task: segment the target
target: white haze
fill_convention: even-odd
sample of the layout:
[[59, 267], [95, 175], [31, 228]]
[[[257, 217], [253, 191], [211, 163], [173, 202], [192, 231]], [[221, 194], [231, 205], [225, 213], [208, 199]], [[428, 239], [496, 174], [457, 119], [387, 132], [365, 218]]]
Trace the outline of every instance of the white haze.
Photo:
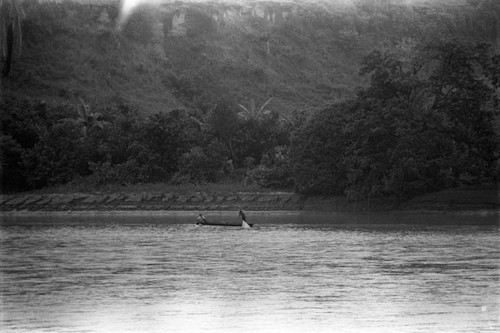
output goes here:
[[[242, 5], [260, 2], [273, 3], [271, 2], [282, 3], [311, 4], [315, 3], [324, 5], [339, 6], [353, 6], [356, 2], [360, 2], [360, 0], [187, 0], [183, 1], [175, 0], [120, 0], [120, 24], [126, 21], [130, 14], [141, 5], [146, 4], [161, 4], [178, 2], [187, 3], [221, 3]], [[459, 3], [464, 2], [461, 0], [369, 0], [367, 1], [384, 2], [395, 4], [416, 5], [424, 3]], [[105, 0], [79, 0], [82, 2], [108, 2]]]

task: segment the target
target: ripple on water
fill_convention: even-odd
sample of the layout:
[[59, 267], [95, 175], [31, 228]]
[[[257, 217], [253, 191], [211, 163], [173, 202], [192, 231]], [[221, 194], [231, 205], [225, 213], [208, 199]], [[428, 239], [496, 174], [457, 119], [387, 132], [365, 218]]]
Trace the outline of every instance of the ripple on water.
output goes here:
[[496, 227], [478, 226], [421, 227], [413, 225], [368, 225], [283, 224], [264, 224], [250, 230], [216, 227], [198, 228], [191, 224], [137, 223], [96, 223], [29, 224], [1, 226], [0, 283], [2, 289], [1, 322], [7, 332], [57, 331], [74, 332], [153, 332], [169, 328], [169, 332], [202, 331], [264, 331], [319, 332], [323, 331], [356, 332], [360, 331], [407, 332], [451, 331], [455, 332], [492, 331], [499, 329], [499, 250]]

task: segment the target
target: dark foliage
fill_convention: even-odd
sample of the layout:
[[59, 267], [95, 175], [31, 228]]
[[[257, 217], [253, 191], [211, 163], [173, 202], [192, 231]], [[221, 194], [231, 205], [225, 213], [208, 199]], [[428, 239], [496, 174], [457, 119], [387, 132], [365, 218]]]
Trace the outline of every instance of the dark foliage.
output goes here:
[[201, 10], [195, 8], [191, 8], [186, 12], [187, 26], [187, 35], [192, 38], [200, 36], [204, 34], [210, 34], [216, 31], [216, 24], [211, 16], [207, 13]]
[[[23, 53], [13, 61], [9, 76], [1, 84], [6, 96], [31, 96], [22, 99], [10, 97], [0, 99], [2, 191], [21, 190], [68, 182], [74, 177], [98, 184], [123, 184], [154, 181], [213, 182], [229, 178], [250, 181], [270, 188], [293, 188], [303, 193], [346, 194], [353, 200], [380, 197], [406, 198], [421, 193], [459, 185], [496, 179], [499, 138], [493, 124], [498, 123], [500, 56], [493, 54], [484, 40], [499, 46], [498, 5], [494, 0], [466, 1], [459, 7], [439, 1], [408, 6], [398, 1], [359, 1], [351, 8], [338, 7], [331, 10], [295, 3], [279, 7], [273, 20], [246, 13], [234, 22], [222, 21], [226, 9], [223, 5], [170, 3], [160, 11], [148, 6], [139, 7], [118, 31], [118, 8], [116, 4], [88, 5], [72, 2], [22, 2], [26, 15], [22, 23]], [[241, 117], [236, 104], [246, 99], [263, 101], [273, 96], [272, 108], [258, 116]], [[185, 11], [187, 37], [171, 36], [172, 12]], [[80, 114], [76, 112], [80, 100], [92, 100], [90, 111]], [[363, 82], [356, 74], [360, 68], [368, 84], [356, 93], [353, 88]], [[314, 107], [322, 110], [312, 113], [308, 110]]]
[[204, 147], [196, 146], [192, 148], [181, 156], [180, 161], [180, 171], [177, 177], [189, 182], [199, 183], [210, 182], [216, 182], [222, 180], [227, 173], [231, 171], [227, 169], [227, 149], [219, 140], [214, 140]]
[[345, 169], [342, 165], [342, 156], [344, 152], [345, 142], [345, 137], [342, 133], [347, 121], [346, 116], [350, 105], [336, 105], [315, 113], [294, 133], [291, 143], [291, 159], [295, 182], [296, 190], [302, 193], [311, 193], [334, 194], [342, 193], [345, 188], [346, 178]]
[[2, 135], [0, 138], [0, 162], [1, 186], [3, 190], [15, 190], [17, 191], [25, 189], [27, 186], [26, 180], [21, 168], [21, 159], [23, 150], [17, 141], [15, 141], [10, 135]]
[[350, 199], [366, 199], [378, 197], [408, 198], [420, 193], [437, 190], [472, 182], [478, 183], [496, 177], [495, 166], [498, 156], [496, 144], [497, 137], [493, 125], [497, 102], [495, 92], [488, 78], [488, 72], [495, 60], [484, 43], [465, 43], [454, 41], [438, 41], [424, 46], [409, 63], [400, 54], [374, 51], [365, 58], [361, 72], [371, 76], [371, 85], [358, 93], [358, 97], [350, 103], [339, 104], [313, 115], [295, 134], [291, 149], [297, 189], [302, 192], [326, 193], [333, 194], [343, 191]]
[[248, 176], [251, 181], [265, 188], [284, 189], [293, 189], [294, 183], [293, 171], [290, 164], [288, 149], [284, 146], [276, 146], [276, 147], [264, 155], [260, 164], [255, 168], [249, 171]]
[[[142, 128], [141, 140], [145, 148], [149, 153], [147, 158], [150, 169], [151, 179], [156, 180], [164, 179], [168, 176], [178, 171], [178, 167], [180, 158], [196, 141], [196, 137], [198, 130], [195, 123], [189, 118], [187, 112], [180, 110], [174, 110], [165, 113], [161, 113], [150, 116]], [[142, 161], [144, 165], [146, 161]]]
[[[136, 108], [122, 101], [107, 109], [93, 111], [92, 106], [82, 102], [86, 112], [73, 112], [82, 105], [62, 104], [50, 104], [28, 99], [6, 98], [0, 105], [2, 112], [2, 171], [4, 191], [29, 189], [66, 183], [77, 177], [88, 177], [87, 181], [96, 185], [115, 184], [131, 184], [140, 182], [169, 181], [174, 175], [176, 181], [197, 182], [215, 182], [236, 173], [235, 168], [243, 167], [245, 160], [251, 159], [259, 163], [265, 152], [270, 150], [287, 136], [278, 128], [277, 117], [248, 121], [237, 119], [234, 106], [223, 100], [207, 115], [207, 123], [202, 122], [187, 110], [174, 110], [145, 117], [139, 114]], [[74, 118], [68, 118], [67, 114], [72, 114]]]
[[85, 156], [82, 152], [82, 143], [80, 131], [74, 124], [66, 123], [61, 123], [50, 127], [41, 129], [39, 135], [38, 139], [33, 148], [26, 149], [22, 155], [22, 164], [26, 173], [26, 180], [28, 185], [33, 188], [37, 188], [49, 185], [59, 184], [69, 182], [75, 175], [80, 173], [86, 169], [86, 163]]
[[125, 36], [131, 40], [139, 43], [146, 44], [150, 42], [154, 36], [153, 25], [153, 10], [155, 9], [146, 6], [142, 6], [139, 10], [133, 12], [129, 18], [128, 18], [123, 27], [123, 32]]

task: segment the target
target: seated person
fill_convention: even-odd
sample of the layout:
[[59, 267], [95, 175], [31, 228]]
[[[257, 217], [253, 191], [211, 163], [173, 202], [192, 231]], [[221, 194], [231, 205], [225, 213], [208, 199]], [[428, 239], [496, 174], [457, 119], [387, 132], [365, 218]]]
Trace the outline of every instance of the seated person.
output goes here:
[[201, 212], [197, 218], [197, 224], [203, 224], [207, 222], [205, 218]]

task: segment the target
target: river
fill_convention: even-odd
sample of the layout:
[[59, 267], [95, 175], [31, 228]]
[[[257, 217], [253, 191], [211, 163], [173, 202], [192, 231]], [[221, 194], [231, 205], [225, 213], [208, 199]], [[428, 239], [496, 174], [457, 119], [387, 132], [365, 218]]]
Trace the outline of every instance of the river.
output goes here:
[[[499, 281], [500, 250], [497, 217], [449, 214], [285, 214], [255, 215], [250, 212], [246, 214], [255, 225], [252, 229], [194, 225], [193, 215], [139, 216], [3, 216], [0, 225], [0, 281], [1, 285], [0, 322], [1, 332], [415, 332], [500, 332], [499, 311], [500, 296]], [[222, 214], [214, 218], [236, 219]]]

